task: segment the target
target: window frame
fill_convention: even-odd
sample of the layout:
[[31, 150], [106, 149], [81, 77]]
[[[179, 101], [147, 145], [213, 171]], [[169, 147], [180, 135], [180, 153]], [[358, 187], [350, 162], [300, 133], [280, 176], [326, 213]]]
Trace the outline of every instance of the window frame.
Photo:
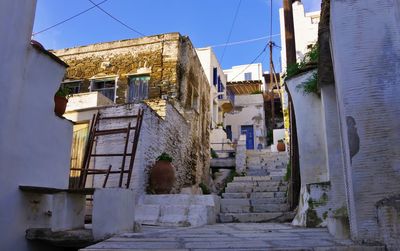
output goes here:
[[[138, 103], [149, 98], [149, 90], [150, 74], [133, 74], [127, 76], [128, 82], [127, 102], [128, 103]], [[131, 100], [131, 80], [135, 78], [143, 78], [145, 77], [147, 78], [146, 85], [147, 89], [145, 92], [146, 95], [142, 95], [144, 96], [142, 98], [139, 92], [139, 99], [137, 100]], [[138, 88], [140, 93], [140, 90], [144, 90], [143, 86], [142, 86]]]
[[[103, 77], [101, 78], [94, 78], [90, 79], [90, 92], [94, 92], [96, 91], [102, 94], [106, 97], [109, 98], [114, 104], [116, 101], [116, 97], [117, 99], [116, 93], [118, 77]], [[103, 82], [103, 83], [113, 81], [114, 83], [114, 87], [98, 88], [95, 89], [94, 86], [96, 83]], [[113, 95], [113, 99], [112, 99], [101, 92], [103, 90], [110, 90], [113, 89], [114, 91]]]

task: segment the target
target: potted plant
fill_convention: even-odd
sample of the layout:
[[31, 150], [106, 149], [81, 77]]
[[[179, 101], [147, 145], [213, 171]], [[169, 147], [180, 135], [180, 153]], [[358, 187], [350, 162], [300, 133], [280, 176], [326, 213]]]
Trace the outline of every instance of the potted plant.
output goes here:
[[175, 181], [175, 172], [174, 168], [171, 163], [173, 159], [167, 153], [163, 152], [160, 156], [158, 156], [154, 165], [150, 171], [150, 185], [151, 191], [157, 194], [167, 194], [171, 191]]
[[285, 149], [286, 147], [283, 139], [279, 139], [281, 140], [278, 140], [277, 149], [280, 153], [281, 152], [285, 151]]
[[66, 107], [68, 102], [68, 98], [71, 92], [70, 89], [62, 85], [61, 85], [55, 95], [54, 98], [55, 105], [54, 110], [55, 114], [60, 117], [65, 113]]

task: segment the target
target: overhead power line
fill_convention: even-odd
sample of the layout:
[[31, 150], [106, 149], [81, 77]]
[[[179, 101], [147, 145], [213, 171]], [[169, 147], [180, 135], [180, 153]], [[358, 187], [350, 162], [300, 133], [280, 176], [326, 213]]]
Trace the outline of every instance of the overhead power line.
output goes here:
[[118, 19], [102, 8], [97, 4], [92, 1], [93, 0], [87, 0], [90, 1], [94, 6], [95, 7], [96, 7], [107, 15], [111, 18], [113, 19], [125, 27], [136, 33], [140, 35], [144, 36], [146, 35], [142, 33], [133, 28], [125, 23]]
[[108, 1], [109, 0], [105, 0], [97, 4], [94, 5], [96, 6], [93, 6], [72, 16], [51, 26], [42, 30], [39, 31], [32, 34], [32, 36], [34, 36], [38, 34], [42, 33], [51, 29], [66, 22], [79, 16], [91, 10]]
[[248, 69], [250, 66], [252, 64], [265, 52], [268, 46], [267, 44], [260, 53], [253, 59], [251, 63], [246, 66], [242, 71], [233, 78], [230, 80], [233, 81], [235, 79]]
[[265, 36], [257, 38], [252, 39], [244, 40], [228, 43], [213, 45], [209, 46], [214, 48], [219, 47], [235, 45], [243, 44], [257, 41], [264, 40], [269, 39], [267, 38], [273, 37], [280, 36], [280, 34], [274, 34], [271, 36]]
[[221, 65], [224, 57], [227, 45], [229, 43], [233, 29], [234, 25], [236, 21], [237, 17], [241, 4], [242, 0], [239, 0], [239, 2], [236, 9], [234, 17], [230, 30], [227, 40], [225, 44], [225, 45], [221, 58]]

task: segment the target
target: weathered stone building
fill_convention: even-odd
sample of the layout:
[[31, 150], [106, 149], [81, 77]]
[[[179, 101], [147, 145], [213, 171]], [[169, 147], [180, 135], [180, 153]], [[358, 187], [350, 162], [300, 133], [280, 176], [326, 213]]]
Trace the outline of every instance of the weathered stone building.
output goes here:
[[[122, 104], [138, 103], [153, 110], [161, 119], [178, 122], [174, 124], [153, 119], [158, 127], [167, 124], [171, 127], [167, 131], [157, 129], [160, 134], [140, 138], [138, 153], [145, 151], [139, 147], [144, 145], [149, 149], [154, 146], [154, 153], [165, 151], [173, 157], [178, 177], [175, 192], [179, 192], [182, 188], [208, 182], [210, 153], [209, 142], [210, 108], [209, 104], [210, 96], [210, 87], [195, 50], [188, 37], [182, 36], [178, 33], [165, 34], [126, 40], [102, 43], [53, 51], [70, 66], [64, 78], [64, 85], [77, 93], [98, 91], [120, 107], [113, 109], [120, 114], [125, 113], [120, 109], [129, 109]], [[148, 168], [157, 156], [142, 155], [149, 158], [141, 162], [146, 167], [141, 167], [140, 170]], [[144, 127], [156, 125], [147, 124], [145, 115]], [[174, 114], [174, 118], [168, 118], [168, 114]], [[173, 149], [178, 149], [182, 147], [182, 151]], [[148, 121], [152, 120], [148, 115]], [[179, 130], [178, 126], [185, 130]], [[170, 143], [159, 143], [167, 141]], [[161, 149], [164, 145], [166, 149]], [[173, 130], [175, 126], [177, 130]]]

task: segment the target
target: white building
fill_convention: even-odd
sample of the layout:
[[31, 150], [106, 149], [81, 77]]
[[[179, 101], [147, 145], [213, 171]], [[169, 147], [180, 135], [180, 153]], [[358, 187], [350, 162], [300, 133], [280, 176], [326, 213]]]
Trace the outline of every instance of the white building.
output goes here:
[[218, 124], [223, 124], [223, 104], [231, 102], [231, 105], [233, 101], [227, 101], [231, 97], [227, 91], [226, 86], [227, 82], [227, 78], [223, 71], [219, 62], [211, 47], [207, 47], [203, 48], [197, 48], [196, 51], [199, 58], [202, 66], [211, 88], [210, 99], [210, 107], [212, 122], [211, 128], [216, 128]]
[[59, 59], [44, 49], [37, 42], [31, 43], [32, 30], [35, 11], [36, 1], [28, 0], [17, 1], [11, 0], [6, 0], [0, 2], [0, 58], [2, 62], [7, 62], [0, 65], [0, 85], [2, 89], [0, 96], [0, 113], [4, 115], [0, 123], [0, 167], [1, 171], [0, 180], [0, 250], [44, 250], [37, 244], [29, 243], [25, 238], [25, 231], [31, 227], [38, 227], [38, 222], [42, 221], [50, 222], [52, 217], [46, 214], [43, 207], [53, 201], [45, 196], [28, 194], [19, 190], [19, 185], [49, 187], [61, 189], [68, 188], [70, 153], [71, 142], [72, 132], [72, 123], [55, 115], [53, 99], [64, 74], [67, 65]]
[[260, 63], [257, 63], [253, 64], [249, 64], [234, 66], [230, 69], [225, 69], [224, 72], [226, 74], [228, 83], [229, 82], [246, 81], [250, 81], [257, 80], [262, 81], [263, 85], [261, 88], [264, 89], [264, 82], [262, 64]]
[[235, 93], [235, 106], [231, 112], [225, 114], [225, 129], [229, 138], [234, 142], [238, 141], [241, 134], [246, 134], [246, 149], [250, 150], [253, 149], [262, 149], [266, 147], [266, 129], [265, 122], [264, 99], [262, 94], [258, 93], [261, 89], [262, 81], [241, 81], [241, 82], [228, 83], [228, 89]]
[[[306, 52], [308, 51], [309, 47], [317, 42], [318, 36], [318, 26], [320, 18], [320, 11], [306, 13], [304, 9], [304, 5], [299, 1], [295, 1], [292, 6], [293, 10], [293, 18], [295, 38], [295, 43], [297, 58], [297, 60], [301, 60]], [[282, 7], [279, 11], [280, 19], [281, 46], [282, 48], [281, 52], [282, 72], [286, 70], [287, 65], [286, 60], [286, 47], [285, 34], [284, 11]]]

